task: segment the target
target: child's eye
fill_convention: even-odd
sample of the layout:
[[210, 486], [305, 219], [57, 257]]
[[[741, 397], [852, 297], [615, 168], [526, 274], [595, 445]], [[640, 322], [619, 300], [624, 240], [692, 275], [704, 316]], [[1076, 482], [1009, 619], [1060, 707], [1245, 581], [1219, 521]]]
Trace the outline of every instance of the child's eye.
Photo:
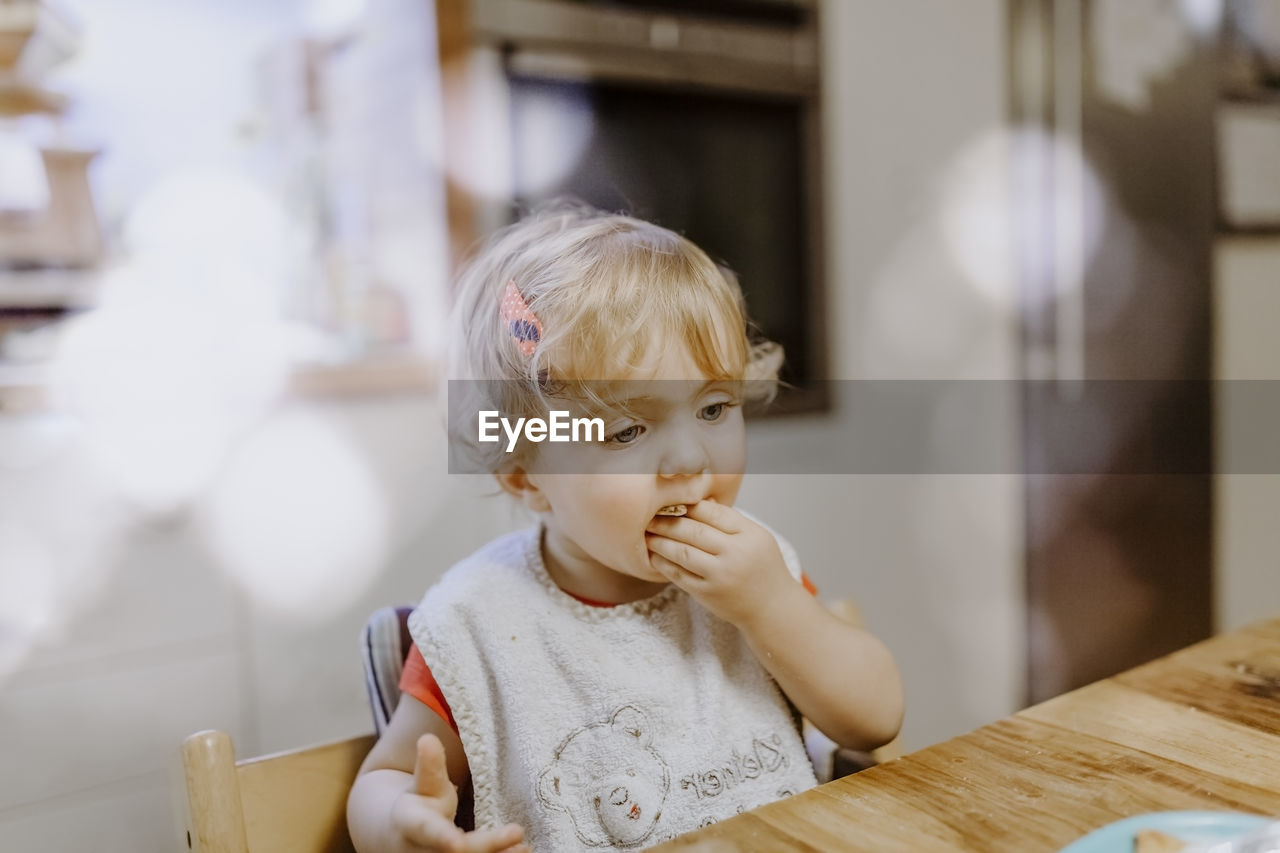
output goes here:
[[644, 431], [644, 425], [634, 424], [633, 425], [614, 433], [606, 438], [606, 442], [617, 444], [626, 444], [634, 442]]
[[699, 413], [699, 418], [706, 421], [716, 421], [723, 415], [724, 409], [730, 404], [727, 402], [720, 402], [704, 406]]

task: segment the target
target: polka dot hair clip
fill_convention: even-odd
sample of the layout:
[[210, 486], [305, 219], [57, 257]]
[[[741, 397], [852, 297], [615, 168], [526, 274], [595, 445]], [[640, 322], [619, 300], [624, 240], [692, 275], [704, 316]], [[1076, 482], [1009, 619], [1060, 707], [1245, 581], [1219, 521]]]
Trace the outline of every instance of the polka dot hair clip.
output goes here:
[[517, 287], [515, 281], [511, 279], [504, 289], [500, 304], [500, 311], [503, 321], [512, 337], [516, 340], [519, 349], [526, 356], [532, 356], [542, 336], [542, 326], [536, 315], [531, 311]]

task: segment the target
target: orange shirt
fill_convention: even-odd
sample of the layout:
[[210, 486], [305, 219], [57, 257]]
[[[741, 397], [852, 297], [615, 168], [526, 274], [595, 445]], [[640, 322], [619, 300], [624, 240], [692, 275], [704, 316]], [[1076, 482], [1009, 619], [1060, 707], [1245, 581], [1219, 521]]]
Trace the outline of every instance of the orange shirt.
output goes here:
[[[457, 729], [450, 707], [415, 643], [411, 648], [405, 662], [399, 686], [402, 693], [413, 696], [444, 719], [456, 733]], [[573, 597], [585, 604], [596, 607], [613, 607], [613, 603], [595, 601], [574, 595]], [[805, 588], [813, 595], [817, 596], [817, 589], [807, 577], [802, 574], [801, 581]]]

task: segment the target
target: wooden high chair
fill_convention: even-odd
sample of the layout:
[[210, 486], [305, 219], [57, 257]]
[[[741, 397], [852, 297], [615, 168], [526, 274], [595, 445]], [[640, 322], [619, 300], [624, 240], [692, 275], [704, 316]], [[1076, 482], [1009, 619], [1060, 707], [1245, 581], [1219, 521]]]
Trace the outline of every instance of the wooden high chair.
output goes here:
[[353, 850], [346, 828], [346, 798], [361, 764], [376, 739], [370, 734], [332, 743], [237, 761], [229, 734], [213, 730], [195, 733], [184, 740], [182, 751], [187, 794], [187, 837], [189, 850], [200, 853], [349, 853]]

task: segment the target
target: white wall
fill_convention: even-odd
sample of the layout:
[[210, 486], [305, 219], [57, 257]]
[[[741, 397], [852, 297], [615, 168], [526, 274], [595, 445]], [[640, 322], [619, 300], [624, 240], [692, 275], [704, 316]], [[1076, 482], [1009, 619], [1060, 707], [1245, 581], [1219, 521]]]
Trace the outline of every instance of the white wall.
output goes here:
[[[1280, 609], [1280, 529], [1275, 522], [1280, 513], [1280, 474], [1252, 473], [1251, 459], [1230, 444], [1229, 432], [1257, 432], [1248, 419], [1248, 399], [1262, 399], [1262, 392], [1241, 384], [1232, 388], [1219, 383], [1215, 424], [1216, 450], [1220, 468], [1232, 467], [1233, 472], [1215, 477], [1215, 618], [1217, 630], [1231, 630], [1254, 620], [1276, 616]], [[1214, 377], [1219, 380], [1280, 380], [1280, 340], [1274, 331], [1280, 315], [1280, 238], [1219, 238], [1214, 252]], [[1245, 404], [1225, 404], [1229, 394], [1238, 394]], [[1267, 407], [1274, 424], [1276, 406]]]
[[[944, 221], [955, 213], [957, 178], [977, 167], [986, 186], [1002, 187], [999, 147], [987, 148], [1005, 122], [1005, 5], [997, 0], [958, 4], [935, 0], [889, 3], [837, 2], [822, 5], [826, 126], [827, 266], [835, 375], [841, 379], [999, 379], [1017, 377], [1009, 272], [996, 266], [977, 286], [961, 272], [944, 239]], [[916, 749], [1015, 711], [1024, 691], [1021, 488], [1016, 476], [823, 476], [751, 483], [744, 498], [795, 540], [824, 596], [855, 598], [871, 626], [890, 645], [902, 666], [908, 697], [904, 744]], [[803, 442], [806, 427], [771, 423], [757, 432], [756, 447]], [[1017, 448], [1016, 411], [991, 416], [990, 426], [1010, 448]], [[842, 430], [841, 416], [808, 430]]]

